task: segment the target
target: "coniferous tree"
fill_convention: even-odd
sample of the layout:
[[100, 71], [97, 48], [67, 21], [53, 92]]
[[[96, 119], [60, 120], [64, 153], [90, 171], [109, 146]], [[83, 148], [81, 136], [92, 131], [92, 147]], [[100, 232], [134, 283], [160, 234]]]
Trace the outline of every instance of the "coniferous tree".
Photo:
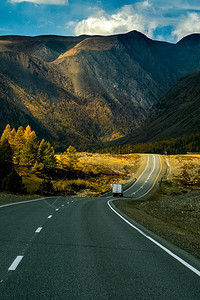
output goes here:
[[5, 177], [2, 182], [2, 190], [8, 192], [23, 194], [27, 192], [25, 187], [22, 181], [22, 179], [20, 175], [16, 172], [14, 168], [13, 168], [10, 174]]
[[41, 193], [42, 196], [47, 195], [45, 196], [52, 195], [55, 193], [54, 187], [50, 178], [46, 179], [44, 179], [39, 188], [37, 192], [40, 193]]
[[15, 148], [14, 143], [14, 138], [15, 140], [16, 131], [14, 127], [11, 131], [10, 136], [8, 140], [12, 149], [12, 150], [14, 154], [15, 149], [13, 148]]
[[38, 150], [37, 161], [39, 164], [41, 169], [48, 171], [55, 169], [56, 165], [55, 151], [53, 147], [51, 144], [43, 139], [42, 140], [40, 143]]
[[14, 139], [14, 162], [17, 164], [19, 164], [20, 160], [20, 156], [21, 156], [22, 149], [25, 143], [24, 132], [24, 128], [21, 126], [20, 126], [17, 131]]
[[0, 142], [0, 189], [2, 189], [2, 183], [4, 178], [12, 171], [13, 167], [13, 153], [9, 143], [8, 140], [4, 139], [3, 142]]
[[76, 166], [78, 162], [78, 156], [76, 148], [70, 145], [64, 153], [62, 157], [61, 164], [63, 168], [68, 168], [69, 170], [73, 170]]
[[1, 142], [3, 142], [5, 140], [9, 141], [11, 137], [11, 126], [8, 124], [7, 124], [2, 134], [1, 138]]
[[38, 146], [38, 142], [37, 137], [34, 131], [31, 131], [31, 129], [29, 125], [25, 128], [24, 135], [25, 142], [22, 148], [20, 156], [20, 164], [23, 165], [32, 166], [36, 162], [37, 156]]
[[30, 125], [27, 125], [26, 129], [25, 127], [24, 136], [25, 140], [28, 140], [30, 135], [31, 135], [32, 131]]

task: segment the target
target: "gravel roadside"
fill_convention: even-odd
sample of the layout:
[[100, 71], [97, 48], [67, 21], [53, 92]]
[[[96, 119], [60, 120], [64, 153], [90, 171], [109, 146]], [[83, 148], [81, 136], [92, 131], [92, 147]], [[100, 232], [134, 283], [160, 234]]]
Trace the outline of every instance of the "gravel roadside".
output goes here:
[[[160, 188], [143, 200], [118, 200], [114, 201], [115, 206], [128, 216], [153, 232], [164, 238], [175, 245], [200, 259], [200, 178], [200, 156], [190, 156], [179, 155], [175, 156], [167, 157], [168, 164], [168, 171], [164, 177]], [[164, 167], [166, 168], [167, 163]]]
[[35, 199], [40, 197], [42, 196], [34, 195], [17, 195], [4, 193], [0, 193], [0, 206], [5, 204], [9, 204], [13, 203], [18, 202], [29, 200]]

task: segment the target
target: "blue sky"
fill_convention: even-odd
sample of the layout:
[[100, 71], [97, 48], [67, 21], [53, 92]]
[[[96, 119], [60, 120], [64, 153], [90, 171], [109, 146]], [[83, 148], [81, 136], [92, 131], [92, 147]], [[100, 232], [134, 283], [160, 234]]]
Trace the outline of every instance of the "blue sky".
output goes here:
[[118, 0], [114, 1], [104, 0], [88, 0], [84, 1], [76, 0], [0, 0], [0, 35], [29, 35], [31, 36], [49, 34], [65, 35], [96, 34], [108, 35], [113, 34], [124, 33], [133, 30], [137, 30], [145, 34], [152, 39], [169, 41], [170, 42], [176, 42], [186, 35], [196, 32], [200, 33], [200, 0], [135, 0]]

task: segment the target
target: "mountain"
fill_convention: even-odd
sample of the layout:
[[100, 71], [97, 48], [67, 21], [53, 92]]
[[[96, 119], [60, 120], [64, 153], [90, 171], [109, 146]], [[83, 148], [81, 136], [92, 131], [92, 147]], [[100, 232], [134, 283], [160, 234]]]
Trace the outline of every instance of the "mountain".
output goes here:
[[15, 127], [30, 124], [40, 138], [44, 137], [53, 142], [57, 149], [63, 149], [71, 143], [80, 149], [84, 149], [131, 134], [136, 134], [144, 122], [153, 106], [160, 102], [160, 99], [181, 77], [200, 70], [200, 35], [192, 35], [185, 38], [176, 44], [154, 41], [136, 31], [125, 34], [110, 36], [90, 36], [70, 37], [48, 36], [29, 37], [15, 36], [0, 36], [0, 131], [9, 123]]
[[134, 144], [140, 142], [145, 142], [163, 140], [181, 136], [186, 134], [187, 135], [200, 132], [200, 125], [199, 121], [200, 113], [200, 72], [198, 72], [187, 76], [181, 79], [162, 97], [160, 101], [150, 112], [149, 117], [146, 121], [144, 125], [138, 131], [137, 135], [128, 136], [118, 141], [118, 143], [127, 143]]
[[52, 35], [45, 36], [38, 36], [34, 37], [22, 36], [0, 36], [0, 52], [4, 52], [7, 51], [16, 53], [17, 52], [22, 52], [28, 55], [30, 55], [39, 59], [46, 62], [49, 62], [56, 59], [62, 53], [67, 51], [72, 48], [78, 43], [87, 37], [83, 35], [78, 37], [68, 37]]

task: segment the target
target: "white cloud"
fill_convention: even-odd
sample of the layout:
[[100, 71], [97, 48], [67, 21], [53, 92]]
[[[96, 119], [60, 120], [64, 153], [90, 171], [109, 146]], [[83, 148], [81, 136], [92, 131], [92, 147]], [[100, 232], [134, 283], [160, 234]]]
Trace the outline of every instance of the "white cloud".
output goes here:
[[75, 27], [77, 23], [74, 21], [70, 21], [65, 24], [66, 28]]
[[125, 5], [112, 13], [108, 13], [103, 10], [94, 10], [93, 14], [89, 14], [89, 17], [80, 21], [74, 21], [66, 24], [66, 28], [74, 28], [74, 33], [77, 35], [85, 34], [92, 35], [98, 34], [99, 35], [109, 35], [129, 32], [132, 30], [137, 30], [143, 33], [149, 37], [155, 39], [167, 40], [171, 42], [175, 42], [184, 36], [194, 32], [200, 32], [200, 5], [199, 0], [170, 0], [166, 1], [160, 0], [140, 0], [131, 5]]
[[161, 0], [151, 0], [152, 5], [158, 8], [159, 9], [163, 9], [184, 10], [199, 10], [200, 8], [199, 0], [169, 0], [165, 1]]
[[173, 35], [177, 36], [177, 37], [179, 40], [187, 35], [194, 33], [200, 33], [200, 14], [193, 12], [189, 13], [188, 12], [187, 16], [182, 18], [182, 19], [177, 25], [172, 33]]
[[29, 2], [31, 3], [38, 4], [54, 5], [63, 5], [68, 4], [68, 0], [8, 0], [8, 2], [13, 3]]
[[142, 2], [137, 2], [135, 3], [135, 7], [139, 9], [143, 9], [147, 8], [152, 7], [152, 5], [149, 1], [146, 1]]
[[102, 10], [98, 11], [95, 15], [88, 17], [88, 18], [77, 23], [75, 27], [75, 34], [79, 35], [83, 34], [96, 35], [94, 34], [105, 35], [124, 33], [133, 30], [137, 30], [152, 38], [154, 29], [158, 26], [157, 21], [152, 18], [151, 19], [146, 15], [150, 14], [149, 9], [152, 13], [151, 5], [148, 0], [143, 2], [139, 2], [134, 5], [126, 5], [121, 8], [115, 13], [111, 15]]

